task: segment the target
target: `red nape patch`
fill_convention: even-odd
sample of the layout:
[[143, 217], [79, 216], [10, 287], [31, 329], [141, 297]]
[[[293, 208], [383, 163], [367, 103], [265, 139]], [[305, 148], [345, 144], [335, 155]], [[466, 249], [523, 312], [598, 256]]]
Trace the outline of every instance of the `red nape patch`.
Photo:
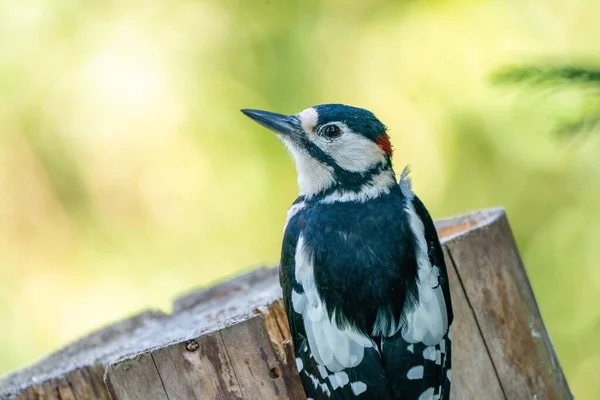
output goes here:
[[389, 137], [385, 132], [384, 134], [380, 135], [376, 140], [376, 144], [383, 150], [388, 157], [392, 156], [393, 151]]

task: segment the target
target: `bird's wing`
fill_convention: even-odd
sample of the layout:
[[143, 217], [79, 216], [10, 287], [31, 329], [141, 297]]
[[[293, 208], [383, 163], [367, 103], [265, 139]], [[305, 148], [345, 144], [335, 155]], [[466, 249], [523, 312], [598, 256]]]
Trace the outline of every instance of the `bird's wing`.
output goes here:
[[448, 399], [450, 394], [451, 366], [451, 335], [450, 330], [453, 318], [447, 271], [442, 250], [432, 218], [418, 197], [413, 195], [407, 210], [417, 245], [417, 252], [425, 253], [416, 256], [419, 267], [419, 302], [405, 311], [401, 330], [391, 337], [382, 339], [382, 357], [394, 394], [402, 398], [423, 400]]
[[296, 362], [308, 399], [333, 399], [342, 400], [354, 398], [389, 400], [393, 399], [377, 346], [371, 338], [349, 327], [341, 327], [336, 324], [335, 317], [330, 319], [315, 286], [313, 271], [315, 261], [310, 251], [304, 244], [304, 240], [297, 226], [298, 221], [292, 221], [286, 230], [283, 243], [280, 278], [284, 296], [284, 301], [293, 339], [295, 344]]

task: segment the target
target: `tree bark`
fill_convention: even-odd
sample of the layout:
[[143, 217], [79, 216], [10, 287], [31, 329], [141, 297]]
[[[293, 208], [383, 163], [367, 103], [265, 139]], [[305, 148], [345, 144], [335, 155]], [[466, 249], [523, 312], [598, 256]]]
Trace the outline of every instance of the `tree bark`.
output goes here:
[[[147, 312], [105, 328], [51, 355], [37, 364], [0, 380], [0, 399], [96, 400], [103, 399], [123, 400], [252, 399], [306, 399], [298, 375], [287, 321], [283, 307], [276, 268], [262, 268], [213, 287], [194, 291], [177, 299], [171, 316], [156, 312]], [[491, 209], [436, 222], [448, 266], [455, 318], [452, 333], [452, 398], [480, 400], [549, 399], [572, 399], [571, 394], [543, 322], [504, 211], [500, 209]]]

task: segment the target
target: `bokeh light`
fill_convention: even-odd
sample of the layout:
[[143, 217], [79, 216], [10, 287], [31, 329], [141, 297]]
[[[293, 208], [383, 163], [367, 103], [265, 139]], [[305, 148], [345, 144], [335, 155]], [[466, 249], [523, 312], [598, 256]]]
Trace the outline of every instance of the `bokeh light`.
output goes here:
[[277, 263], [285, 213], [297, 193], [293, 164], [277, 139], [239, 113], [240, 108], [260, 108], [289, 114], [323, 102], [341, 102], [372, 109], [391, 130], [397, 173], [408, 163], [412, 165], [414, 187], [436, 218], [496, 205], [505, 205], [546, 323], [576, 398], [595, 399], [600, 395], [600, 340], [600, 270], [594, 253], [600, 236], [600, 134], [577, 141], [559, 140], [549, 132], [560, 117], [579, 113], [583, 103], [575, 92], [549, 96], [494, 87], [488, 78], [496, 68], [543, 59], [574, 62], [599, 55], [600, 3], [592, 0], [371, 1], [367, 2], [242, 0], [109, 1], [29, 0], [0, 2], [0, 241], [0, 374], [16, 369], [94, 329], [147, 308], [169, 309], [175, 295], [255, 266]]

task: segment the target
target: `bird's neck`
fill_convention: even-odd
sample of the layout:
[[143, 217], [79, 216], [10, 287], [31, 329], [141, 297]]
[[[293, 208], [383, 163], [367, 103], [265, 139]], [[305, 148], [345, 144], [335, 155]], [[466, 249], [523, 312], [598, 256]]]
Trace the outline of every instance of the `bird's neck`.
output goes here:
[[298, 182], [301, 196], [310, 201], [314, 201], [323, 203], [346, 202], [363, 202], [389, 193], [393, 187], [397, 185], [393, 168], [389, 163], [382, 163], [374, 166], [368, 170], [363, 172], [355, 172], [341, 171], [322, 165], [327, 170], [321, 169], [311, 169], [309, 174], [302, 175], [299, 170]]

